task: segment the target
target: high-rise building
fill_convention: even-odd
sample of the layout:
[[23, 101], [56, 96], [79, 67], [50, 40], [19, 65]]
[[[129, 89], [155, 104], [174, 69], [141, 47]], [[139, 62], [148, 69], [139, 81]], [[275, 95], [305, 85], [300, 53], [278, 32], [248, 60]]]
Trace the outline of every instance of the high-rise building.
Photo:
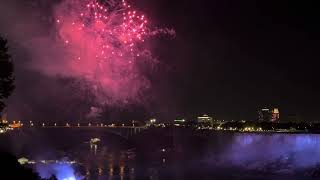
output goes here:
[[278, 122], [280, 117], [280, 113], [278, 108], [274, 108], [272, 111], [272, 116], [271, 121], [274, 122]]

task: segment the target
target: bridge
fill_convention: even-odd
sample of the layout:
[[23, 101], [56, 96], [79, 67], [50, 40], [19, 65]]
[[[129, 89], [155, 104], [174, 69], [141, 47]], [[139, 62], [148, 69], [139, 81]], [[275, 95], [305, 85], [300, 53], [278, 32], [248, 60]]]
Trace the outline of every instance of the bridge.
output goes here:
[[24, 124], [20, 122], [14, 122], [8, 126], [14, 127], [14, 129], [26, 129], [24, 130], [33, 129], [39, 129], [37, 128], [46, 129], [73, 129], [96, 130], [102, 130], [105, 132], [111, 133], [122, 137], [127, 139], [132, 136], [136, 135], [140, 133], [148, 128], [147, 126], [138, 126], [134, 124], [131, 125], [131, 126], [123, 124], [119, 125], [114, 124], [94, 123], [43, 123], [33, 123], [31, 120], [30, 123]]

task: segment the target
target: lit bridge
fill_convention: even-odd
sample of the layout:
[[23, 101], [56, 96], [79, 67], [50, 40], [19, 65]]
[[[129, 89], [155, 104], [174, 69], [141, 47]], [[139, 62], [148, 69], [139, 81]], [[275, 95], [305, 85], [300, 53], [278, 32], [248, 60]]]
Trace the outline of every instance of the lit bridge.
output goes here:
[[101, 123], [94, 123], [96, 124], [90, 123], [85, 124], [83, 123], [72, 123], [74, 124], [69, 123], [61, 124], [53, 123], [49, 124], [43, 123], [33, 123], [31, 120], [29, 124], [21, 124], [20, 129], [26, 129], [24, 130], [33, 129], [76, 129], [97, 131], [97, 130], [117, 135], [127, 139], [131, 137], [140, 133], [148, 128], [147, 126], [138, 126], [134, 124], [131, 125], [131, 126], [123, 124], [121, 125], [109, 124], [109, 125]]

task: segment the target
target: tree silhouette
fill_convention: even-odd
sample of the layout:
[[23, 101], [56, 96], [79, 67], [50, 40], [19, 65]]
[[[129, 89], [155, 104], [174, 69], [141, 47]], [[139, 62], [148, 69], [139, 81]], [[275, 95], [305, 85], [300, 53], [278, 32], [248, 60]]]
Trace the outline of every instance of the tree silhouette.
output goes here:
[[26, 180], [57, 180], [56, 176], [52, 175], [50, 178], [46, 179], [41, 178], [38, 173], [35, 172], [30, 168], [25, 167], [20, 164], [15, 156], [11, 154], [1, 150], [0, 149], [1, 168], [0, 179], [9, 180], [21, 180], [25, 179]]
[[8, 51], [7, 40], [6, 40], [1, 37], [0, 38], [0, 113], [5, 107], [5, 101], [12, 93], [15, 87], [14, 84], [14, 79], [15, 79], [13, 74], [14, 68], [11, 58], [11, 57], [8, 53]]
[[20, 179], [37, 180], [41, 180], [40, 176], [36, 173], [31, 170], [33, 169], [29, 169], [24, 167], [19, 164], [15, 156], [12, 155], [8, 153], [0, 151], [0, 155], [2, 163], [1, 168], [2, 166], [1, 174], [1, 178], [6, 179]]

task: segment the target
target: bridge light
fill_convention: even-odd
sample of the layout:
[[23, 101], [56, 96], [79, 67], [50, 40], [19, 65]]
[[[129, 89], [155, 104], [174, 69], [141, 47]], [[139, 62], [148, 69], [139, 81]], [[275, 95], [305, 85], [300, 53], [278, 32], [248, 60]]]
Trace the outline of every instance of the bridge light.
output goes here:
[[54, 122], [54, 126], [57, 126], [56, 122], [55, 124]]
[[29, 124], [32, 126], [33, 126], [33, 123]]
[[91, 126], [91, 123], [89, 123], [88, 126]]
[[121, 125], [124, 126], [124, 124]]
[[101, 127], [103, 127], [103, 123], [101, 123]]
[[80, 124], [78, 122], [77, 126], [80, 127]]
[[45, 125], [45, 123], [42, 123], [43, 128]]

